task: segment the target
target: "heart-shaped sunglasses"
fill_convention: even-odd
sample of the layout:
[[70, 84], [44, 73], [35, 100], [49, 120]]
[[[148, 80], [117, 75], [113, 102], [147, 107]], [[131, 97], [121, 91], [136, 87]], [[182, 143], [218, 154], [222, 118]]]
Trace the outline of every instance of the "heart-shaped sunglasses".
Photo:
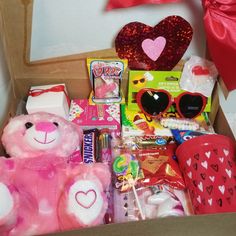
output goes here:
[[193, 118], [201, 114], [204, 110], [206, 105], [207, 99], [206, 97], [199, 93], [191, 93], [186, 91], [180, 94], [175, 98], [172, 98], [171, 94], [168, 91], [160, 89], [144, 88], [139, 91], [136, 96], [136, 100], [141, 111], [146, 115], [150, 117], [160, 117], [162, 113], [167, 112], [171, 105], [175, 102], [177, 112], [181, 117], [188, 118]]

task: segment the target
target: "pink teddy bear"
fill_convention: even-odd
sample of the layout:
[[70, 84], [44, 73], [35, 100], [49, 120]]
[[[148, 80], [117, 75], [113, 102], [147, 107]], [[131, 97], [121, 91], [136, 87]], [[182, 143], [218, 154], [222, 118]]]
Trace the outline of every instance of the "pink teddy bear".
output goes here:
[[82, 130], [78, 126], [59, 117], [48, 113], [35, 113], [30, 115], [24, 115], [18, 116], [10, 120], [3, 133], [2, 142], [10, 158], [0, 157], [0, 235], [5, 236], [14, 236], [42, 234], [52, 232], [102, 224], [107, 207], [107, 200], [105, 192], [110, 183], [110, 172], [107, 165], [101, 163], [91, 164], [83, 164], [75, 162], [70, 162], [70, 157], [81, 145]]

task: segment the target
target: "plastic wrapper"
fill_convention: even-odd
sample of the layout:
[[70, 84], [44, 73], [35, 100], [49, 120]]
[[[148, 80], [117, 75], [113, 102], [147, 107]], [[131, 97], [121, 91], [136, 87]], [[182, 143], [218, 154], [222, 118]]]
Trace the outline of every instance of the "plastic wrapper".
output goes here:
[[87, 61], [88, 68], [93, 91], [93, 94], [92, 98], [93, 102], [98, 103], [104, 103], [121, 102], [122, 98], [121, 85], [121, 81], [125, 70], [127, 66], [127, 61], [118, 59], [96, 59], [88, 58]]
[[174, 152], [175, 154], [176, 144], [170, 144], [157, 149], [145, 149], [136, 151], [136, 154], [143, 172], [144, 177], [138, 181], [141, 186], [152, 186], [158, 184], [164, 184], [177, 189], [185, 189], [185, 184], [180, 170], [178, 164], [174, 159], [175, 157]]
[[207, 97], [210, 97], [216, 81], [216, 78], [218, 74], [217, 70], [213, 62], [207, 60], [197, 56], [191, 56], [191, 58], [185, 63], [181, 77], [180, 81], [180, 85], [181, 89], [191, 92], [197, 92], [202, 94]]

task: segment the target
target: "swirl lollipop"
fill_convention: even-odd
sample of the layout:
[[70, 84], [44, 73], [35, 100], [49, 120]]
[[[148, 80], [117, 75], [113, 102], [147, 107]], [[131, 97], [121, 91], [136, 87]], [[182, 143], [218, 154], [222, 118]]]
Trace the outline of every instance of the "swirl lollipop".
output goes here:
[[142, 219], [145, 219], [144, 213], [143, 213], [139, 199], [135, 187], [135, 185], [138, 179], [143, 178], [143, 175], [141, 170], [139, 164], [138, 160], [133, 155], [126, 153], [120, 155], [116, 157], [113, 163], [113, 170], [116, 176], [117, 180], [116, 187], [121, 189], [119, 190], [122, 191], [127, 191], [131, 188], [132, 188], [138, 208]]

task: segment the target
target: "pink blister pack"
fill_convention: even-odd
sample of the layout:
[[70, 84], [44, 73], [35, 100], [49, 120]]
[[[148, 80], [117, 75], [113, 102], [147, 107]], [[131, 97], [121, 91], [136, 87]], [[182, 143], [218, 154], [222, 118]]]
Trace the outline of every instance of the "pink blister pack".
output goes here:
[[120, 105], [115, 103], [113, 104], [98, 104], [90, 105], [88, 99], [73, 99], [71, 102], [70, 110], [69, 115], [69, 120], [79, 125], [85, 130], [95, 128], [102, 129], [107, 128], [113, 132], [117, 135], [121, 134], [120, 133]]

